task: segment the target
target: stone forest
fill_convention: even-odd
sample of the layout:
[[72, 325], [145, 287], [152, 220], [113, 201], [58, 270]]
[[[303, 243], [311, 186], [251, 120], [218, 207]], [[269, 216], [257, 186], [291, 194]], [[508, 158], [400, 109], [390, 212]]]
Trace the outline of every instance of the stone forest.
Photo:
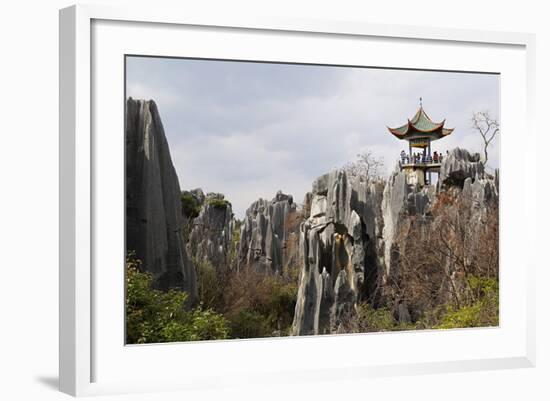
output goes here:
[[126, 106], [126, 323], [127, 343], [145, 343], [353, 333], [494, 326], [499, 324], [498, 284], [499, 248], [499, 170], [489, 173], [480, 155], [458, 147], [444, 154], [431, 153], [431, 142], [453, 133], [444, 124], [431, 121], [422, 107], [406, 124], [386, 133], [396, 137], [396, 150], [407, 140], [408, 152], [403, 151], [390, 177], [380, 177], [357, 164], [327, 171], [312, 182], [310, 190], [301, 203], [281, 188], [266, 199], [252, 199], [243, 219], [235, 219], [230, 199], [219, 193], [181, 187], [172, 159], [157, 106], [154, 102], [128, 98]]

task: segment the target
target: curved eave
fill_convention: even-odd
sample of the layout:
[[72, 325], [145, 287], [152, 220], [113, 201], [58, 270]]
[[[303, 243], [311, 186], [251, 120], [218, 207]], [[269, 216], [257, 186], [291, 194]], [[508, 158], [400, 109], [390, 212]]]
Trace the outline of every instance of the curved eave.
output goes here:
[[454, 128], [449, 129], [443, 128], [442, 132], [442, 136], [447, 136], [451, 134], [454, 130]]
[[401, 139], [402, 137], [408, 133], [408, 128], [406, 132], [401, 132], [401, 130], [407, 126], [405, 125], [403, 125], [403, 126], [395, 128], [393, 128], [386, 126], [386, 127], [390, 133], [397, 137]]
[[454, 129], [449, 129], [443, 128], [444, 122], [442, 122], [436, 127], [432, 129], [426, 130], [419, 129], [412, 125], [409, 126], [406, 132], [402, 132], [398, 129], [387, 127], [390, 132], [395, 136], [401, 139], [403, 139], [409, 136], [417, 134], [437, 135], [439, 130], [440, 134], [440, 137], [448, 135], [453, 132]]

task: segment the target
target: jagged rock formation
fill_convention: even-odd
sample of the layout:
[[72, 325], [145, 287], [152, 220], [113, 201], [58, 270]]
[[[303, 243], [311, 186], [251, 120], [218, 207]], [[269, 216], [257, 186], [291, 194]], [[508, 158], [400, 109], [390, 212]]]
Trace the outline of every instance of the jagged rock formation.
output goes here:
[[351, 313], [360, 293], [372, 294], [373, 288], [366, 284], [366, 277], [369, 283], [376, 282], [379, 271], [378, 244], [377, 238], [381, 235], [381, 205], [383, 185], [379, 182], [364, 182], [349, 179], [345, 171], [337, 170], [320, 177], [314, 182], [311, 195], [306, 195], [306, 200], [312, 199], [307, 206], [310, 211], [308, 218], [301, 226], [300, 244], [302, 267], [293, 327], [293, 335], [319, 334], [337, 332], [342, 322]]
[[137, 256], [142, 262], [143, 269], [154, 274], [156, 287], [163, 289], [179, 288], [188, 292], [192, 301], [196, 295], [196, 287], [195, 270], [187, 255], [182, 237], [183, 217], [181, 210], [179, 182], [172, 162], [168, 145], [156, 104], [152, 101], [127, 99], [125, 140], [126, 156], [126, 251], [135, 251]]
[[[398, 321], [406, 323], [411, 321], [411, 314], [406, 303], [396, 298], [391, 286], [397, 280], [400, 254], [400, 248], [406, 245], [413, 227], [437, 228], [441, 222], [433, 220], [431, 213], [441, 193], [446, 193], [451, 208], [456, 209], [458, 200], [473, 212], [466, 215], [472, 232], [482, 232], [485, 212], [498, 201], [498, 172], [493, 177], [486, 174], [478, 154], [473, 155], [462, 149], [455, 149], [443, 162], [438, 186], [407, 185], [406, 175], [397, 168], [385, 183], [351, 180], [344, 171], [335, 171], [319, 178], [313, 184], [312, 193], [307, 195], [304, 201], [304, 209], [308, 211], [307, 219], [301, 226], [301, 271], [293, 329], [293, 335], [336, 333], [346, 330], [341, 327], [353, 312], [358, 301], [367, 301], [373, 305], [382, 304], [392, 310]], [[478, 250], [472, 248], [470, 253], [473, 257]], [[459, 285], [458, 279], [448, 285]], [[455, 272], [446, 272], [454, 279]]]
[[468, 178], [475, 179], [478, 175], [481, 179], [484, 175], [484, 166], [482, 162], [479, 153], [471, 154], [466, 149], [455, 148], [444, 158], [441, 167], [439, 181], [440, 185], [461, 185], [467, 177]]
[[[481, 247], [483, 241], [498, 245], [499, 173], [487, 174], [479, 156], [457, 148], [444, 158], [437, 186], [410, 185], [398, 167], [387, 181], [363, 179], [339, 169], [319, 177], [305, 196], [302, 209], [295, 204], [292, 196], [279, 191], [271, 201], [259, 199], [248, 208], [240, 230], [238, 243], [234, 244], [235, 221], [230, 204], [222, 194], [204, 193], [199, 189], [181, 192], [158, 111], [154, 101], [127, 100], [126, 129], [126, 250], [136, 252], [144, 270], [153, 273], [155, 286], [164, 290], [176, 288], [189, 292], [191, 303], [197, 300], [196, 271], [190, 258], [219, 267], [228, 267], [283, 275], [290, 271], [299, 272], [299, 283], [292, 329], [293, 335], [303, 335], [350, 332], [360, 302], [375, 309], [382, 306], [390, 310], [399, 323], [416, 322], [423, 310], [447, 304], [451, 295], [458, 305], [467, 303], [468, 267], [492, 266], [492, 277], [498, 277], [498, 246]], [[416, 296], [417, 288], [406, 281], [420, 277], [421, 285], [433, 285], [422, 289], [423, 298]], [[284, 277], [291, 280], [296, 276], [289, 274]], [[431, 260], [423, 259], [429, 251]], [[427, 268], [419, 275], [417, 268]], [[434, 251], [436, 243], [441, 249]]]
[[407, 185], [405, 172], [400, 171], [398, 165], [385, 185], [381, 206], [383, 221], [382, 239], [383, 239], [383, 265], [385, 269], [382, 278], [385, 283], [390, 274], [395, 261], [393, 255], [395, 252], [394, 245], [404, 218], [407, 216], [418, 215], [425, 215], [433, 201], [436, 193], [434, 186], [421, 187], [417, 185]]
[[231, 203], [226, 200], [224, 194], [214, 193], [209, 193], [205, 196], [201, 189], [198, 189], [188, 192], [196, 198], [200, 206], [200, 214], [190, 222], [191, 228], [187, 247], [189, 254], [198, 261], [204, 261], [209, 263], [214, 267], [219, 268], [228, 266], [230, 262], [230, 257], [232, 250], [232, 235], [235, 221], [233, 215]]
[[258, 199], [247, 209], [241, 229], [239, 242], [237, 248], [238, 269], [251, 268], [255, 271], [281, 273], [284, 268], [295, 262], [297, 253], [297, 228], [301, 219], [300, 215], [291, 195], [283, 194], [280, 190], [272, 200]]

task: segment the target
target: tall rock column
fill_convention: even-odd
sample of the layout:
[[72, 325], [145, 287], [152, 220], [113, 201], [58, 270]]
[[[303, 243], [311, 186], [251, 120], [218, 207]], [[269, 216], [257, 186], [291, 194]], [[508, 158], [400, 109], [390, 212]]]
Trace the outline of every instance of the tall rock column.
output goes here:
[[298, 241], [298, 226], [301, 220], [301, 214], [298, 213], [292, 196], [279, 191], [271, 201], [260, 199], [252, 203], [246, 212], [241, 231], [237, 252], [239, 268], [251, 268], [257, 271], [263, 271], [281, 273], [283, 269], [296, 259], [297, 247], [294, 243]]
[[194, 257], [196, 261], [209, 263], [216, 268], [222, 268], [229, 267], [231, 254], [233, 250], [232, 235], [235, 222], [233, 215], [231, 203], [225, 199], [224, 194], [214, 193], [208, 193], [204, 198], [199, 215], [192, 222], [192, 228], [187, 247], [190, 256]]
[[126, 122], [125, 139], [126, 161], [126, 251], [135, 251], [137, 256], [142, 262], [142, 268], [153, 274], [156, 286], [161, 289], [178, 288], [188, 292], [192, 301], [196, 298], [196, 285], [195, 270], [187, 255], [182, 237], [183, 219], [178, 178], [172, 162], [169, 148], [156, 104], [152, 101], [136, 100], [129, 98], [126, 105]]
[[377, 254], [377, 240], [382, 234], [380, 203], [382, 198], [382, 183], [368, 180], [350, 179], [344, 170], [337, 170], [318, 178], [313, 184], [312, 193], [306, 197], [309, 217], [300, 227], [301, 273], [293, 326], [293, 335], [307, 335], [339, 332], [344, 328], [353, 312], [357, 301], [370, 295], [378, 280], [379, 268]]

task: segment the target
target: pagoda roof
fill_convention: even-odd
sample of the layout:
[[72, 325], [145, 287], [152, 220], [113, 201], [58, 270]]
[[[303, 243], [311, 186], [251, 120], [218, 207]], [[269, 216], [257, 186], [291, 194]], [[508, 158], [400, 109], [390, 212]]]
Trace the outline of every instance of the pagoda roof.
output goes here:
[[445, 120], [438, 123], [432, 121], [421, 106], [420, 107], [412, 119], [408, 119], [407, 123], [401, 126], [394, 128], [387, 127], [390, 132], [399, 139], [406, 139], [412, 136], [417, 137], [425, 134], [435, 139], [441, 138], [451, 134], [455, 129], [444, 128]]

